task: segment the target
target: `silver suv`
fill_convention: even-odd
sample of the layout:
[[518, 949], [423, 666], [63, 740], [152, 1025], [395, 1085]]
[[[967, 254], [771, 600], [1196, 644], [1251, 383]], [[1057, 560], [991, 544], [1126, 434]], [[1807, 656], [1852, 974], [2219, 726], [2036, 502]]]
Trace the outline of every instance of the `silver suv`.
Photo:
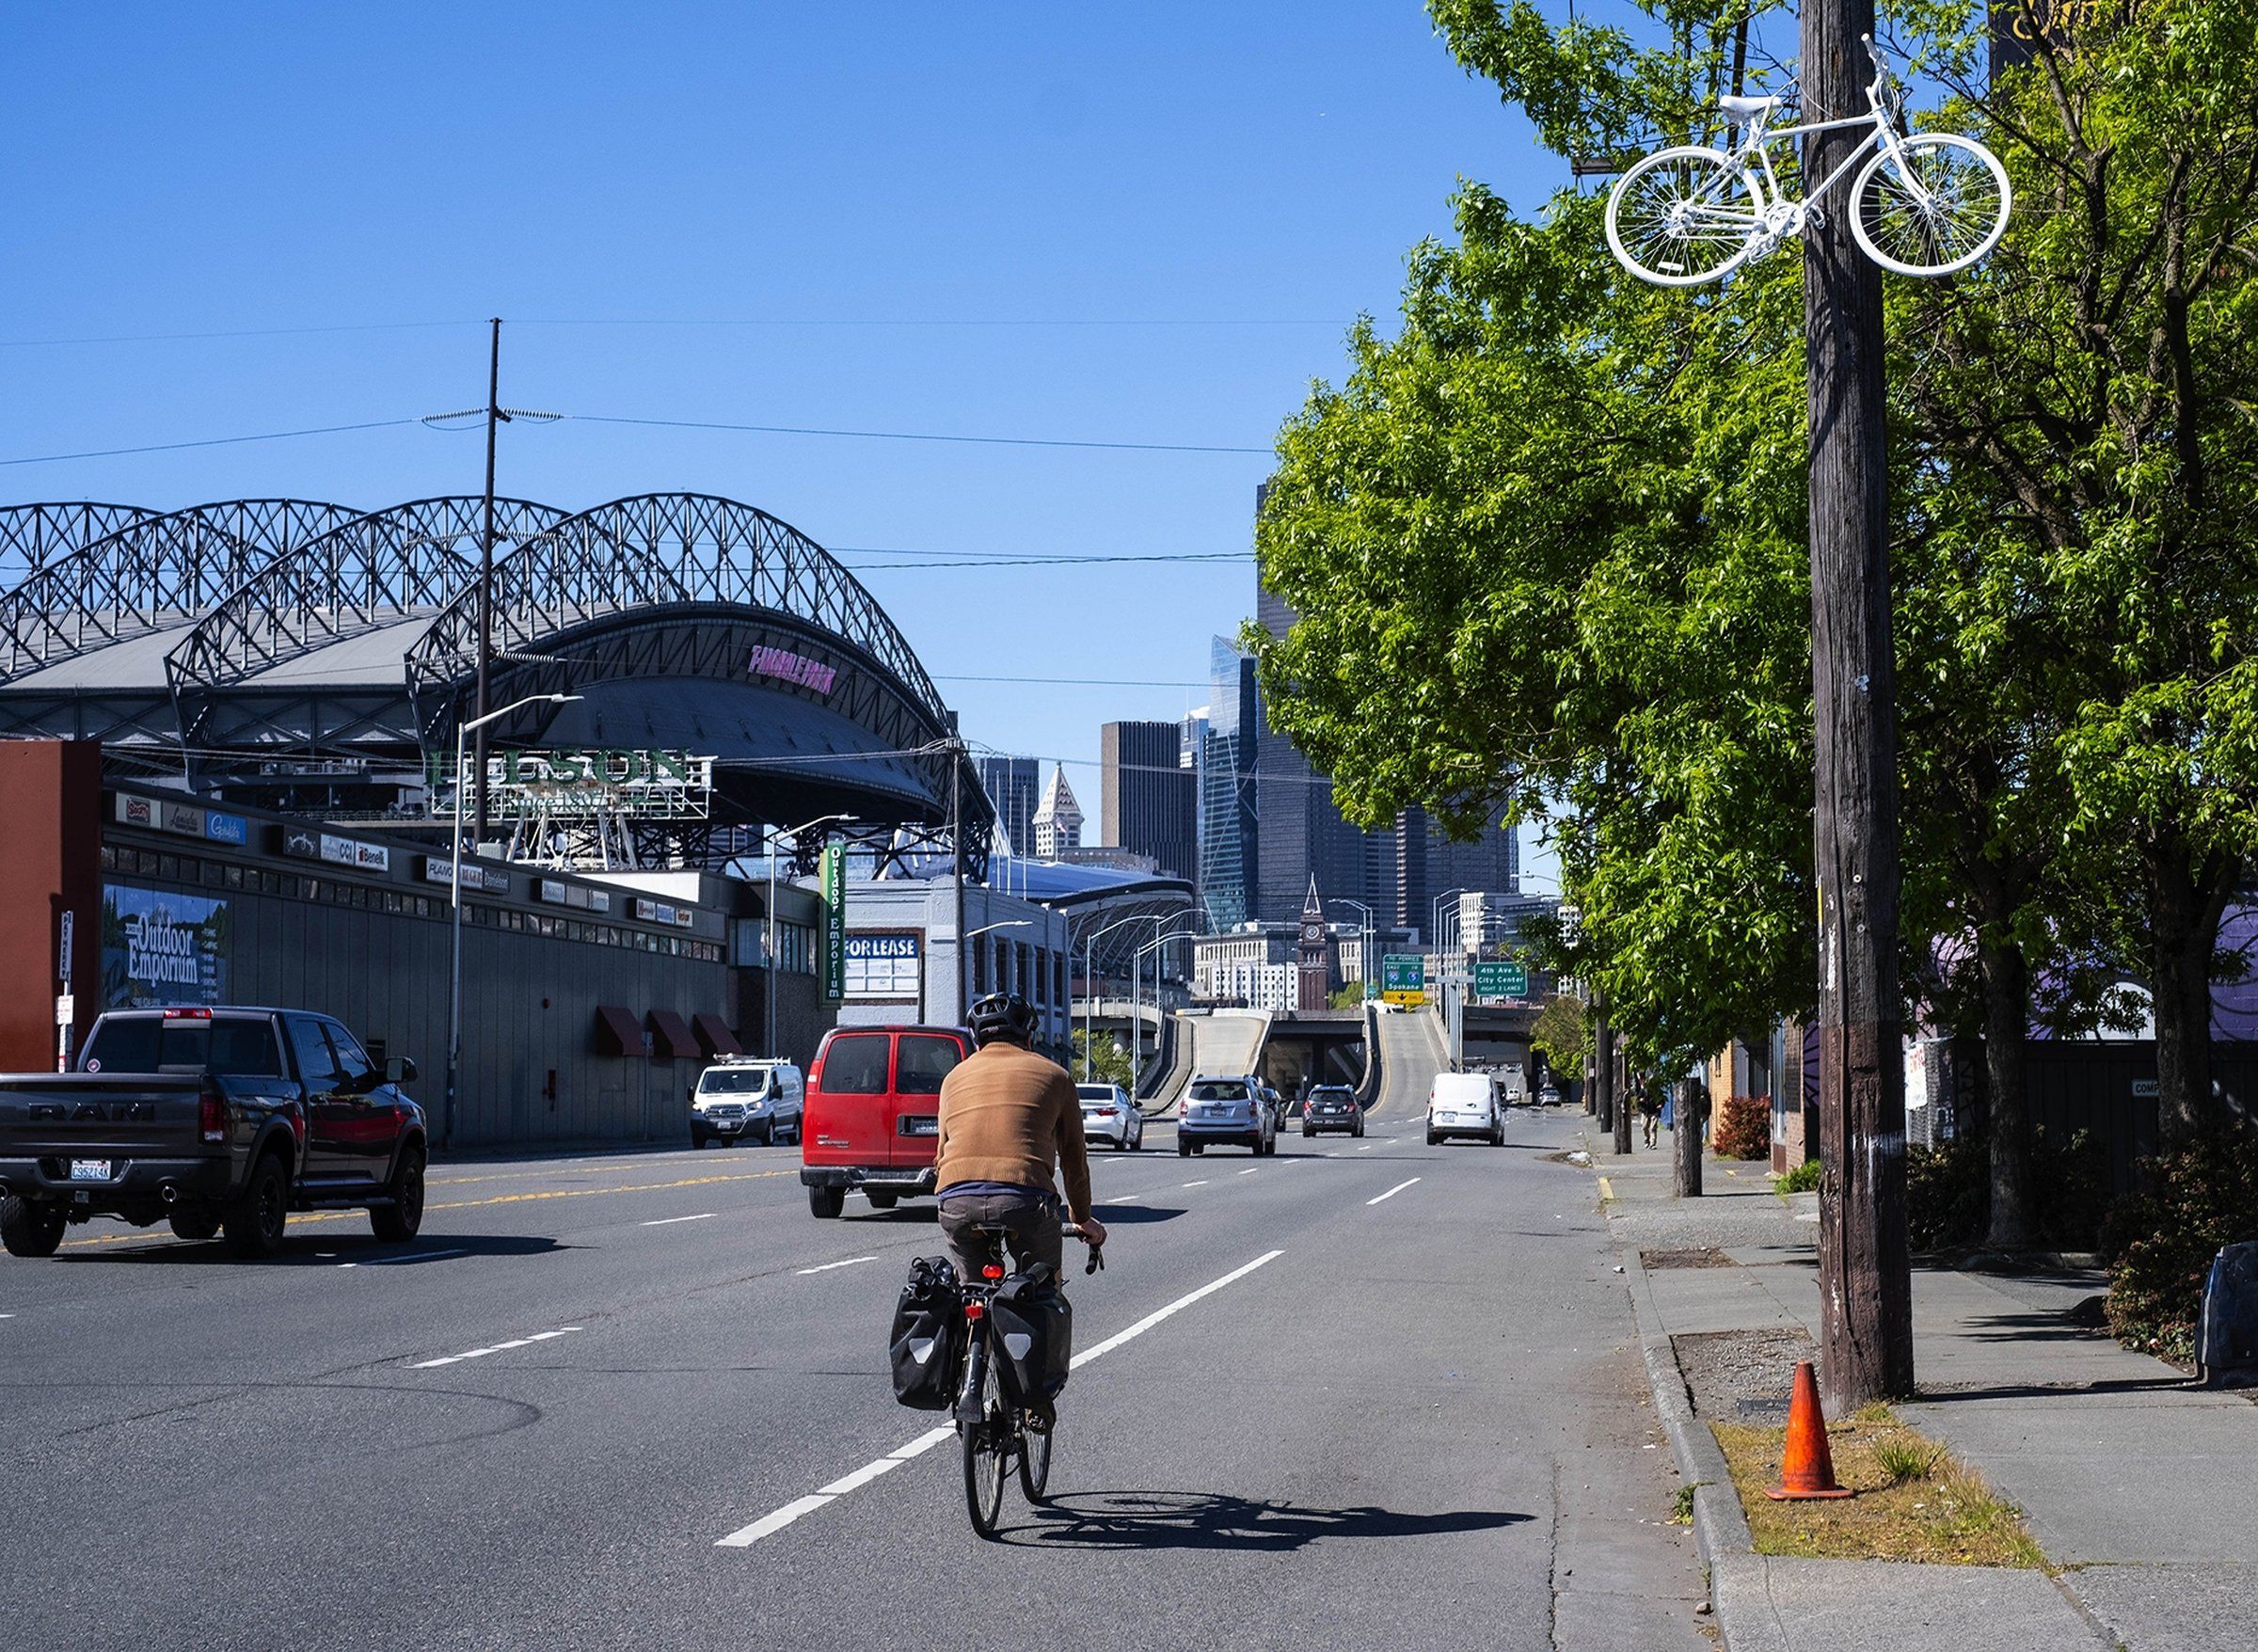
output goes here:
[[1180, 1157], [1202, 1152], [1211, 1144], [1244, 1145], [1259, 1155], [1275, 1153], [1277, 1119], [1266, 1086], [1254, 1074], [1232, 1077], [1196, 1076], [1188, 1087], [1182, 1105], [1178, 1135]]

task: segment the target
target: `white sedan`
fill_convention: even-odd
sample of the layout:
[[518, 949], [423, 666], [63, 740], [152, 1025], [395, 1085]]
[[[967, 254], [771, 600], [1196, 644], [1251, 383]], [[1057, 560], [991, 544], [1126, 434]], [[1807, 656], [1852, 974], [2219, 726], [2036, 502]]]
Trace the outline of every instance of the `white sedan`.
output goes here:
[[1141, 1150], [1144, 1120], [1141, 1110], [1119, 1085], [1100, 1083], [1083, 1083], [1076, 1086], [1081, 1106], [1086, 1140], [1101, 1140], [1117, 1149], [1133, 1152]]

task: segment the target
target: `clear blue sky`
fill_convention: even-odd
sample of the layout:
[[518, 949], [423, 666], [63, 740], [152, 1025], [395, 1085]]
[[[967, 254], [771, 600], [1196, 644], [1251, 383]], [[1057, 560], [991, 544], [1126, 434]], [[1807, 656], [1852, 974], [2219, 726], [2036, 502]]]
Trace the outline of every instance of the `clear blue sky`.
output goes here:
[[[0, 459], [410, 416], [483, 402], [485, 316], [505, 316], [504, 404], [577, 413], [895, 430], [1264, 447], [1313, 378], [1338, 374], [1343, 331], [1360, 310], [1392, 316], [1407, 246], [1447, 230], [1456, 179], [1477, 176], [1534, 209], [1554, 177], [1518, 119], [1452, 62], [1416, 0], [1087, 6], [52, 5], [12, 0], [0, 13], [10, 94], [0, 105]], [[1016, 554], [1245, 552], [1264, 456], [1057, 451], [560, 424], [504, 431], [502, 488], [569, 507], [660, 487], [712, 491], [758, 504], [828, 545]], [[1252, 611], [1251, 564], [867, 573], [978, 742], [1060, 758], [1094, 815], [1097, 725], [1113, 717], [1174, 716], [1205, 698], [1201, 688], [1010, 687], [947, 680], [987, 675], [1198, 682], [1210, 638]], [[378, 504], [480, 485], [480, 438], [412, 428], [0, 469], [0, 498], [103, 498], [163, 506], [256, 494]], [[259, 337], [139, 339], [258, 329], [326, 329]]]

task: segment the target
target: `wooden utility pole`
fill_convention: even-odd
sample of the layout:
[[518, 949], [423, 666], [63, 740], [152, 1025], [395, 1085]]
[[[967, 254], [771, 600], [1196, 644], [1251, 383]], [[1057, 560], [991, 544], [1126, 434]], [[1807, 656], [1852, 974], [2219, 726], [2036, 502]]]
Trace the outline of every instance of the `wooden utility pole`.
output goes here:
[[1629, 1062], [1625, 1060], [1623, 1081], [1618, 1083], [1615, 1090], [1613, 1124], [1614, 1152], [1627, 1156], [1633, 1152], [1632, 1125], [1637, 1112], [1636, 1104], [1638, 1086], [1629, 1072]]
[[1613, 1130], [1616, 1102], [1614, 1080], [1614, 1040], [1604, 993], [1595, 992], [1593, 999], [1593, 1099], [1597, 1121], [1602, 1131]]
[[[1808, 484], [1816, 736], [1815, 839], [1819, 901], [1821, 1183], [1820, 1248], [1821, 1386], [1835, 1414], [1913, 1391], [1903, 1093], [1898, 972], [1899, 868], [1881, 270], [1859, 252], [1850, 230], [1848, 195], [1835, 194], [1805, 238], [1810, 458]], [[1874, 0], [1805, 0], [1799, 25], [1804, 119], [1840, 119], [1861, 111], [1873, 71], [1863, 40], [1874, 29]], [[1853, 127], [1805, 136], [1803, 177], [1823, 179], [1842, 166], [1863, 135]]]
[[1688, 1078], [1677, 1082], [1673, 1112], [1674, 1197], [1682, 1198], [1701, 1197], [1703, 1190], [1702, 1140], [1702, 1106], [1706, 1098], [1704, 1087], [1698, 1079]]

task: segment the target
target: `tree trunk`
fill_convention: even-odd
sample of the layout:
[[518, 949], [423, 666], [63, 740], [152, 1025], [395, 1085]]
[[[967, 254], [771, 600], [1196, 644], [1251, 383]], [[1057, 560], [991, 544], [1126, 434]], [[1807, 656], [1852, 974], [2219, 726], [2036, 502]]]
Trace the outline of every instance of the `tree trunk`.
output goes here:
[[1701, 1105], [1705, 1094], [1699, 1080], [1688, 1079], [1679, 1082], [1674, 1113], [1673, 1139], [1674, 1160], [1674, 1196], [1680, 1198], [1701, 1197], [1703, 1189]]
[[[1633, 1152], [1633, 1122], [1637, 1113], [1637, 1083], [1627, 1082], [1618, 1088], [1614, 1120], [1614, 1148], [1616, 1154], [1629, 1155]], [[1629, 1064], [1627, 1060], [1625, 1065], [1628, 1072]]]
[[2156, 1053], [2159, 1144], [2167, 1152], [2182, 1147], [2217, 1121], [2219, 1109], [2213, 1091], [2211, 1070], [2211, 962], [2226, 896], [2238, 868], [2197, 858], [2177, 834], [2162, 834], [2142, 849], [2148, 886], [2153, 1007]]
[[[1810, 458], [1808, 491], [1814, 621], [1815, 862], [1820, 886], [1822, 1171], [1820, 1236], [1821, 1385], [1837, 1414], [1913, 1390], [1901, 1038], [1898, 975], [1899, 858], [1881, 271], [1859, 251], [1849, 230], [1849, 203], [1837, 199], [1804, 238]], [[1805, 106], [1839, 118], [1863, 111], [1872, 71], [1860, 37], [1873, 32], [1874, 0], [1805, 0], [1800, 18], [1800, 61]], [[1806, 136], [1802, 176], [1829, 177], [1851, 158], [1863, 135], [1846, 127]]]
[[1596, 994], [1594, 1001], [1594, 1103], [1598, 1124], [1602, 1131], [1614, 1130], [1614, 1122], [1615, 1088], [1614, 1079], [1615, 1053], [1613, 1028], [1608, 1019], [1604, 996]]
[[2021, 1249], [2032, 1243], [2029, 1198], [2031, 1138], [2025, 1074], [2028, 996], [2027, 963], [2019, 943], [1989, 921], [1979, 931], [1979, 958], [1983, 980], [1990, 1180], [1990, 1215], [1987, 1243], [1996, 1249]]

